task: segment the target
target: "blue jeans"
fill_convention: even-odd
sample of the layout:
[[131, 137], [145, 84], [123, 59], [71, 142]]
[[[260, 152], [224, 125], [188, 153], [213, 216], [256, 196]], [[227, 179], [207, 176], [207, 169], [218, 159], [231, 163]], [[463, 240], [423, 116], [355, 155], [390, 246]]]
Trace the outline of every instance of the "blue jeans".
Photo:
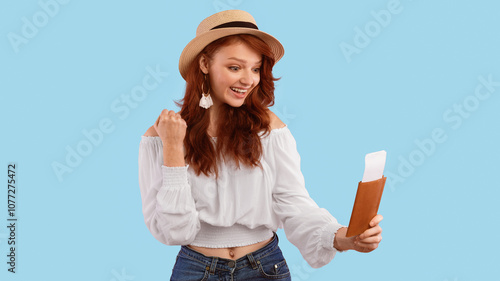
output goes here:
[[273, 239], [263, 247], [236, 260], [227, 259], [214, 256], [206, 256], [186, 246], [182, 246], [176, 258], [176, 262], [172, 271], [171, 281], [183, 280], [181, 281], [219, 280], [223, 281], [230, 280], [276, 280], [287, 281], [291, 280], [290, 272], [285, 259], [278, 245], [279, 240], [277, 235], [274, 231]]

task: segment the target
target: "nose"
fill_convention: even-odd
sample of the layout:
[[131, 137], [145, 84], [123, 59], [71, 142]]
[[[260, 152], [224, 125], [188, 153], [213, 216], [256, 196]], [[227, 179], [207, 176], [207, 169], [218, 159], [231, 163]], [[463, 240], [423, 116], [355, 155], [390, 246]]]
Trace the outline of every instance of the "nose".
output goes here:
[[253, 74], [251, 70], [246, 70], [248, 71], [243, 71], [240, 78], [240, 83], [241, 83], [246, 86], [250, 86], [253, 82]]

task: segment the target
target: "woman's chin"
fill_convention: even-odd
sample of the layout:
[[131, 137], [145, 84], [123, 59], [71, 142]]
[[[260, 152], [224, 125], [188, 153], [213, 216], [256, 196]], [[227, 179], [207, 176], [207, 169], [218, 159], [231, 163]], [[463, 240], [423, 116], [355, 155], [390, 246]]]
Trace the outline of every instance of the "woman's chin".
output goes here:
[[242, 100], [231, 100], [226, 103], [232, 107], [236, 107], [235, 108], [241, 107], [244, 103], [245, 99], [240, 99]]

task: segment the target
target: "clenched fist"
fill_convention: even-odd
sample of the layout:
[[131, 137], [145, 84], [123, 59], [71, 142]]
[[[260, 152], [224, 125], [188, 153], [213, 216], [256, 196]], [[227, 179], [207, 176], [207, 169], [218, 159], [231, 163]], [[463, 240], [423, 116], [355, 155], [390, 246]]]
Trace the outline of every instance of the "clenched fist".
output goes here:
[[182, 146], [186, 133], [187, 125], [184, 119], [181, 118], [180, 114], [176, 113], [172, 110], [164, 109], [159, 116], [154, 125], [154, 128], [164, 144], [172, 145], [177, 146]]

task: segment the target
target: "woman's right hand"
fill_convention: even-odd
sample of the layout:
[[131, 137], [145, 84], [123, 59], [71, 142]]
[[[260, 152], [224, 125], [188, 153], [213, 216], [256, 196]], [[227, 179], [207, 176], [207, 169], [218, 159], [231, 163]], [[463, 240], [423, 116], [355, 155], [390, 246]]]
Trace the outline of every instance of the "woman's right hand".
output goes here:
[[176, 113], [172, 110], [164, 109], [159, 116], [154, 125], [154, 128], [164, 144], [182, 146], [186, 133], [187, 125], [185, 121], [181, 117], [179, 113]]

